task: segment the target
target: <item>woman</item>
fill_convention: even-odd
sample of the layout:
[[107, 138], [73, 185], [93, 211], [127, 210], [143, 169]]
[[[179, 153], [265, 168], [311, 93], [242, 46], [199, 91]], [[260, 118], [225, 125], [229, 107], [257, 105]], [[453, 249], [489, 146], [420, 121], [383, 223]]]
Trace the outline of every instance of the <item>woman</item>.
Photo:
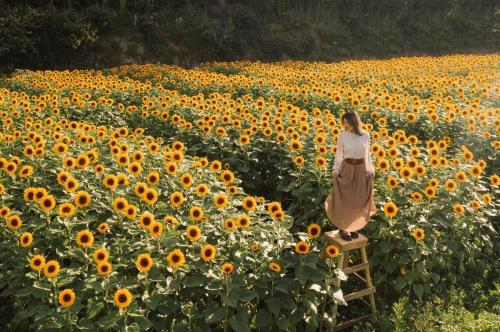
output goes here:
[[376, 210], [373, 200], [374, 169], [370, 159], [370, 137], [368, 133], [361, 130], [361, 121], [356, 111], [348, 111], [342, 115], [342, 122], [345, 130], [340, 133], [337, 139], [336, 152], [332, 176], [332, 187], [328, 196], [324, 203], [327, 215], [330, 221], [339, 228], [339, 233], [341, 238], [348, 241], [359, 236], [357, 231], [365, 227]]

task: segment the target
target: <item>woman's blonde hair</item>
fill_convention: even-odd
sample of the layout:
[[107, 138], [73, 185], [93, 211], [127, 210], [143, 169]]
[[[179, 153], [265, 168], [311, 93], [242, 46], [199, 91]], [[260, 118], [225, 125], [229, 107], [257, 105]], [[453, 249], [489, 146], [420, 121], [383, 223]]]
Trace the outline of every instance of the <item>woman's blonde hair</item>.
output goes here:
[[343, 121], [345, 120], [348, 124], [352, 126], [353, 128], [354, 133], [360, 136], [364, 134], [365, 133], [363, 129], [362, 128], [362, 123], [358, 113], [355, 111], [347, 111], [342, 115], [341, 120]]

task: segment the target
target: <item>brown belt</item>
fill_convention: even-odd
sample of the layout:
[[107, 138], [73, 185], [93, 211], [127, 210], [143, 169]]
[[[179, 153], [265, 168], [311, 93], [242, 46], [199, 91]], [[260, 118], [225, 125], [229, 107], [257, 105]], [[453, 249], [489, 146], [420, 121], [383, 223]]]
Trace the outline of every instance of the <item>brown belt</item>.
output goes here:
[[364, 162], [364, 158], [358, 159], [348, 158], [346, 158], [343, 160], [350, 164], [354, 165], [358, 165]]

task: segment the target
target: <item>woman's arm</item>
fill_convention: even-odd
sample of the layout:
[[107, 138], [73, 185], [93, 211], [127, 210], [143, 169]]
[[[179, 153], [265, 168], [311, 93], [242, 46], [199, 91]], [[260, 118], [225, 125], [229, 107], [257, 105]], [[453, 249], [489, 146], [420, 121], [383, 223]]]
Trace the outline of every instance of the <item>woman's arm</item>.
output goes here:
[[343, 147], [342, 133], [338, 136], [336, 144], [336, 151], [334, 161], [333, 172], [337, 172], [337, 174], [339, 173], [342, 162], [344, 158]]
[[367, 136], [367, 140], [366, 144], [364, 160], [366, 167], [367, 174], [368, 173], [373, 173], [374, 175], [374, 169], [371, 163], [370, 152], [370, 136], [368, 132], [366, 132]]

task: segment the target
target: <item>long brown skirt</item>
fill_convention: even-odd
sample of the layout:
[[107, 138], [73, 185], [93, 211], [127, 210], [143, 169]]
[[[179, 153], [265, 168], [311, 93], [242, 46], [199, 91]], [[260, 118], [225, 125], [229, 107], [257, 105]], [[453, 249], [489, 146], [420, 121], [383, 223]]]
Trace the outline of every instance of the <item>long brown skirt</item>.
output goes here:
[[374, 203], [374, 174], [367, 174], [365, 164], [363, 163], [356, 165], [350, 164], [344, 160], [341, 165], [338, 175], [333, 179], [333, 183], [330, 191], [324, 203], [325, 209], [330, 222], [340, 229], [349, 232], [357, 231], [363, 228], [370, 221], [370, 217], [376, 213], [376, 207]]

